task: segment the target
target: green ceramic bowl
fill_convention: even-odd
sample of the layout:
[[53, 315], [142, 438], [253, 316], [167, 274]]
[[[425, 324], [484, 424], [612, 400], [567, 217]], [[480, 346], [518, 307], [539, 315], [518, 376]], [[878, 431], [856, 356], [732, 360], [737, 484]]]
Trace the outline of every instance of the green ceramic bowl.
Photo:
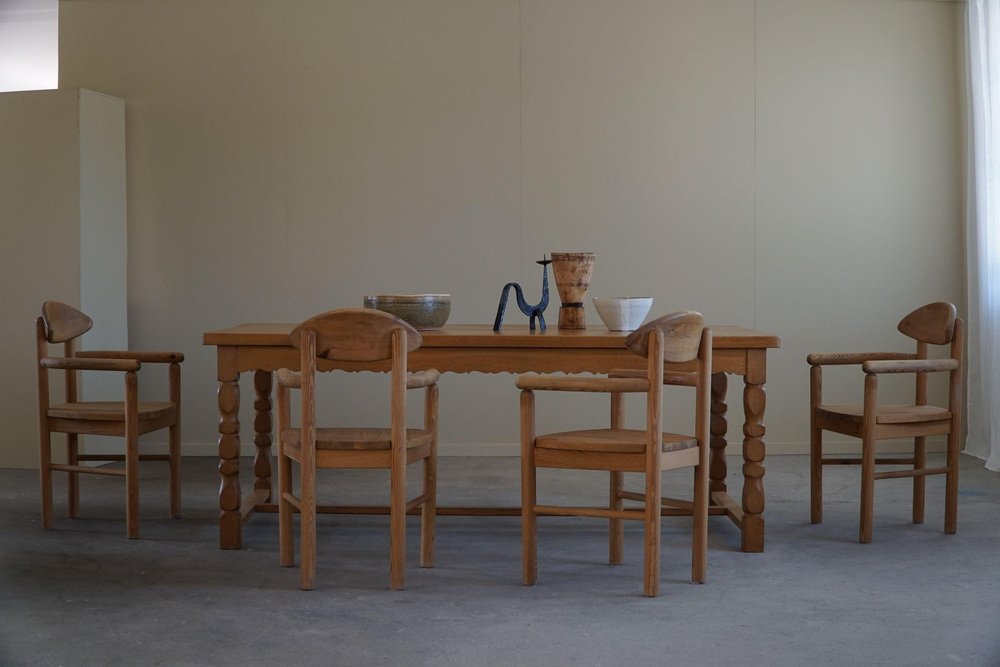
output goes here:
[[440, 329], [446, 322], [450, 314], [451, 298], [450, 294], [416, 294], [412, 295], [364, 295], [364, 307], [376, 309], [393, 314], [419, 330], [433, 330]]

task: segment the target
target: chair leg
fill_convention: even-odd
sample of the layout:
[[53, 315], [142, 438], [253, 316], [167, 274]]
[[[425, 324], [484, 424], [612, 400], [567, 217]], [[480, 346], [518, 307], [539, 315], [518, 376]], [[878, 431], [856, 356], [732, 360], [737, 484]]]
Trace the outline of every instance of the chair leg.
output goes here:
[[436, 526], [436, 497], [438, 441], [437, 435], [438, 429], [437, 425], [439, 394], [438, 386], [427, 387], [424, 408], [424, 427], [431, 432], [432, 436], [430, 455], [424, 460], [423, 494], [426, 498], [421, 508], [421, 528], [420, 567], [433, 567], [434, 563], [435, 532]]
[[423, 493], [426, 497], [421, 510], [421, 530], [420, 567], [427, 568], [433, 567], [434, 563], [435, 530], [436, 516], [436, 493], [437, 459], [436, 442], [430, 454], [424, 461], [424, 470]]
[[53, 500], [51, 461], [51, 434], [48, 430], [47, 425], [43, 423], [39, 431], [40, 439], [40, 464], [39, 468], [41, 492], [42, 526], [47, 529], [52, 528]]
[[291, 461], [284, 453], [283, 447], [279, 438], [278, 451], [278, 497], [279, 519], [279, 562], [282, 567], [294, 567], [293, 507], [285, 497], [285, 493], [292, 494], [292, 478]]
[[537, 494], [536, 481], [536, 472], [534, 456], [534, 402], [533, 393], [529, 391], [521, 391], [520, 412], [521, 426], [520, 430], [521, 448], [521, 505], [522, 527], [522, 584], [527, 585], [535, 585], [537, 578], [537, 550], [536, 517], [535, 511]]
[[660, 507], [661, 491], [661, 473], [657, 470], [646, 470], [646, 480], [644, 530], [644, 593], [646, 597], [654, 597], [658, 595], [660, 572], [660, 549], [661, 537], [660, 533], [661, 519]]
[[139, 456], [138, 439], [139, 435], [137, 378], [135, 372], [128, 372], [125, 379], [126, 398], [125, 421], [125, 459], [126, 493], [126, 522], [127, 538], [132, 539], [138, 538], [139, 534]]
[[[79, 473], [71, 472], [68, 475], [68, 516], [75, 519], [79, 513]], [[67, 444], [67, 463], [71, 465], [79, 465], [79, 438], [78, 434], [72, 433], [66, 434]]]
[[301, 565], [300, 569], [301, 589], [307, 590], [315, 589], [317, 552], [316, 517], [316, 467], [309, 465], [301, 465], [300, 470], [301, 477], [300, 484], [300, 557]]
[[813, 524], [822, 523], [822, 477], [823, 473], [822, 456], [822, 429], [811, 425], [810, 431], [811, 435], [810, 448], [810, 517]]
[[[609, 565], [620, 565], [623, 561], [624, 524], [622, 519], [609, 519]], [[625, 425], [625, 414], [624, 395], [619, 392], [612, 392], [610, 400], [610, 428], [615, 429], [623, 429]], [[619, 471], [610, 471], [609, 510], [618, 511], [622, 510], [624, 505], [621, 495], [623, 488], [623, 473]]]
[[181, 454], [180, 450], [181, 440], [179, 422], [169, 427], [169, 509], [171, 518], [181, 518]]
[[861, 481], [860, 526], [859, 543], [870, 543], [872, 539], [873, 517], [874, 478], [875, 470], [875, 449], [876, 441], [867, 435], [863, 440], [862, 448]]
[[126, 480], [126, 516], [127, 538], [132, 539], [139, 538], [139, 458], [137, 429], [126, 429], [126, 450], [125, 454], [126, 460], [125, 464]]
[[393, 451], [390, 485], [390, 586], [392, 590], [403, 590], [405, 586], [406, 494], [406, 479], [405, 454], [404, 447], [400, 447], [400, 457]]
[[[912, 523], [923, 523], [924, 519], [925, 505], [925, 487], [926, 477], [922, 475], [913, 476]], [[915, 470], [926, 468], [926, 456], [925, 437], [916, 437], [914, 440], [914, 462], [913, 466]]]
[[[623, 561], [624, 521], [620, 519], [609, 519], [609, 565], [621, 565]], [[609, 509], [616, 511], [623, 510], [624, 504], [621, 495], [623, 488], [623, 472], [613, 470], [610, 474], [610, 490]]]
[[168, 369], [169, 399], [174, 407], [174, 422], [169, 428], [169, 448], [170, 498], [169, 502], [170, 516], [174, 518], [180, 518], [181, 512], [181, 410], [181, 372], [179, 363], [171, 363]]
[[692, 583], [703, 583], [706, 578], [707, 569], [708, 513], [708, 483], [707, 466], [701, 465], [695, 467], [694, 476], [694, 502], [692, 522]]
[[959, 436], [957, 427], [953, 427], [948, 436], [947, 447], [947, 461], [945, 511], [945, 526], [944, 530], [946, 534], [953, 534], [957, 532], [958, 484], [960, 456], [959, 449]]

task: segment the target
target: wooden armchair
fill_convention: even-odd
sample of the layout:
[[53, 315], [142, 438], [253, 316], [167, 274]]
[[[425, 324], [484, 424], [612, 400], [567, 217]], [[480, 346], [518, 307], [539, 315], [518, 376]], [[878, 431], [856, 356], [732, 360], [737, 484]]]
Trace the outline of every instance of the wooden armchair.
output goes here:
[[[856, 464], [861, 466], [860, 543], [870, 543], [872, 536], [874, 481], [878, 479], [913, 477], [913, 523], [922, 523], [924, 515], [925, 475], [946, 474], [945, 507], [945, 533], [956, 533], [957, 524], [960, 421], [962, 410], [962, 387], [964, 328], [953, 304], [937, 302], [916, 309], [899, 322], [897, 330], [916, 341], [916, 353], [877, 352], [861, 353], [809, 354], [807, 360], [810, 366], [811, 467], [811, 522], [822, 522], [822, 465]], [[822, 395], [822, 366], [858, 364], [865, 374], [863, 403], [846, 405], [825, 404]], [[879, 403], [878, 394], [879, 376], [907, 372], [915, 376], [915, 395], [913, 404], [896, 405]], [[825, 430], [860, 438], [862, 447], [861, 458], [823, 457], [821, 433]], [[893, 438], [914, 438], [913, 457], [877, 457], [876, 441]], [[926, 462], [925, 437], [947, 435], [946, 466], [928, 468]], [[928, 374], [948, 373], [948, 397], [946, 408], [928, 404]], [[928, 348], [930, 344], [951, 346], [948, 359], [928, 359]], [[912, 468], [876, 472], [875, 466], [882, 464], [908, 465]]]
[[[43, 304], [41, 317], [36, 320], [42, 520], [44, 528], [52, 528], [52, 470], [69, 473], [68, 512], [70, 517], [77, 517], [79, 510], [79, 490], [78, 477], [79, 473], [124, 476], [126, 483], [126, 535], [137, 539], [139, 532], [139, 462], [150, 460], [168, 461], [170, 468], [170, 516], [180, 517], [180, 364], [185, 357], [175, 352], [77, 351], [77, 339], [92, 328], [94, 322], [83, 313], [63, 303], [48, 300]], [[78, 401], [78, 371], [120, 372], [124, 374], [124, 402]], [[139, 401], [137, 373], [143, 363], [169, 363], [169, 401]], [[126, 453], [119, 455], [80, 454], [78, 444], [80, 434], [124, 437]], [[139, 454], [138, 439], [140, 435], [163, 428], [169, 428], [169, 453], [165, 455]], [[50, 370], [62, 370], [65, 375], [65, 403], [50, 404], [49, 375]], [[67, 440], [67, 463], [52, 463], [51, 436], [53, 432], [65, 433]], [[81, 466], [84, 461], [124, 461], [124, 469]], [[49, 357], [49, 344], [64, 343], [63, 357]]]
[[[521, 392], [522, 568], [523, 584], [534, 585], [537, 579], [536, 515], [601, 517], [611, 521], [609, 552], [612, 565], [621, 561], [620, 520], [640, 520], [644, 522], [644, 595], [654, 597], [659, 591], [661, 496], [661, 471], [690, 466], [695, 468], [694, 501], [689, 505], [693, 518], [692, 559], [692, 582], [701, 583], [705, 580], [707, 555], [708, 465], [712, 336], [699, 313], [681, 312], [664, 316], [641, 327], [627, 338], [625, 344], [632, 351], [648, 360], [646, 371], [639, 377], [580, 378], [555, 375], [524, 374], [515, 381]], [[568, 391], [605, 392], [619, 398], [613, 401], [611, 428], [573, 431], [541, 435], [535, 435], [535, 391]], [[537, 503], [536, 469], [542, 467], [611, 471], [611, 498], [608, 508], [541, 505]], [[662, 432], [662, 400], [665, 362], [695, 366], [693, 375], [683, 375], [681, 383], [693, 386], [696, 393], [694, 436]], [[619, 396], [625, 393], [646, 393], [646, 429], [623, 429]], [[627, 494], [620, 489], [622, 472], [645, 472], [645, 494]], [[624, 508], [623, 499], [642, 500], [642, 509]]]
[[[421, 345], [422, 337], [412, 326], [388, 313], [370, 309], [340, 309], [321, 314], [304, 321], [291, 334], [292, 344], [300, 350], [300, 372], [279, 369], [277, 393], [280, 558], [281, 566], [294, 566], [293, 509], [300, 511], [301, 588], [306, 591], [315, 587], [316, 553], [316, 468], [380, 468], [390, 470], [390, 588], [403, 590], [405, 582], [405, 532], [407, 511], [421, 506], [420, 567], [433, 567], [436, 499], [438, 372], [434, 370], [407, 373], [407, 354]], [[391, 408], [390, 428], [319, 428], [317, 420], [315, 402], [317, 372], [323, 360], [367, 362], [389, 360]], [[406, 390], [425, 388], [424, 423], [421, 429], [406, 428]], [[419, 496], [406, 501], [406, 465], [424, 460], [423, 490]], [[291, 427], [290, 392], [293, 388], [301, 392], [301, 418], [299, 427]], [[294, 495], [292, 485], [292, 461], [300, 465], [300, 494]]]

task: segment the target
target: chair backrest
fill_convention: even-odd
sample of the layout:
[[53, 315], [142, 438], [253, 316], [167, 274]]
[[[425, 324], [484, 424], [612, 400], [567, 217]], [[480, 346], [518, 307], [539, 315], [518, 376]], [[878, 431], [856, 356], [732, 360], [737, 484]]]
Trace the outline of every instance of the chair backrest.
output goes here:
[[[917, 341], [915, 358], [924, 359], [928, 358], [928, 345], [945, 345], [950, 343], [950, 357], [959, 361], [959, 366], [950, 374], [948, 406], [957, 414], [959, 410], [960, 390], [964, 349], [964, 332], [962, 320], [957, 317], [957, 309], [953, 304], [945, 302], [933, 302], [925, 305], [911, 312], [900, 321], [897, 328], [903, 334]], [[928, 401], [928, 373], [918, 373], [915, 378], [916, 384], [915, 405], [926, 405]]]
[[[290, 339], [293, 346], [300, 349], [301, 391], [301, 422], [303, 442], [316, 442], [316, 383], [317, 359], [344, 361], [370, 362], [391, 359], [390, 378], [392, 436], [393, 448], [405, 447], [407, 354], [421, 346], [422, 337], [412, 326], [394, 315], [373, 309], [338, 309], [319, 314], [304, 321], [291, 332]], [[306, 460], [313, 454], [304, 454], [303, 465], [312, 465]], [[314, 445], [305, 451], [314, 451]]]
[[692, 361], [697, 358], [704, 326], [704, 318], [700, 313], [693, 311], [677, 311], [652, 320], [635, 331], [626, 338], [625, 344], [628, 349], [645, 358], [649, 353], [649, 334], [657, 329], [663, 333], [663, 354], [665, 363], [682, 363]]
[[55, 301], [45, 301], [42, 306], [42, 316], [45, 338], [50, 343], [62, 343], [78, 337], [90, 330], [93, 325], [92, 319], [80, 311], [64, 303]]
[[918, 308], [907, 315], [900, 321], [897, 328], [903, 334], [920, 342], [939, 345], [951, 343], [955, 332], [955, 324], [957, 316], [957, 309], [953, 304], [944, 302], [934, 302]]
[[[647, 358], [647, 374], [650, 385], [647, 395], [647, 430], [653, 450], [647, 450], [658, 460], [661, 455], [659, 446], [662, 429], [662, 400], [664, 377], [664, 363], [683, 363], [696, 362], [693, 372], [675, 373], [670, 384], [685, 384], [694, 387], [696, 395], [695, 418], [695, 435], [701, 448], [698, 459], [707, 466], [707, 452], [710, 435], [710, 421], [712, 357], [712, 332], [705, 325], [703, 315], [694, 311], [677, 311], [653, 320], [638, 329], [626, 338], [626, 347], [636, 354]], [[677, 378], [682, 376], [684, 380], [678, 383]]]
[[[39, 364], [43, 358], [49, 356], [48, 344], [64, 343], [63, 357], [73, 357], [76, 349], [76, 339], [91, 329], [94, 321], [82, 312], [64, 303], [56, 301], [47, 301], [42, 304], [42, 315], [36, 319], [36, 347], [38, 363], [38, 391], [40, 411], [43, 415], [49, 404], [49, 395], [48, 370]], [[67, 369], [63, 373], [65, 380], [65, 400], [69, 403], [76, 402], [78, 391], [78, 371]]]
[[302, 334], [307, 331], [314, 332], [316, 340], [316, 355], [321, 358], [344, 361], [377, 361], [391, 358], [393, 354], [393, 333], [402, 330], [406, 333], [407, 353], [420, 347], [422, 340], [420, 333], [408, 323], [391, 314], [372, 309], [338, 309], [319, 314], [304, 321], [293, 330], [290, 336], [292, 345], [297, 348], [301, 347]]

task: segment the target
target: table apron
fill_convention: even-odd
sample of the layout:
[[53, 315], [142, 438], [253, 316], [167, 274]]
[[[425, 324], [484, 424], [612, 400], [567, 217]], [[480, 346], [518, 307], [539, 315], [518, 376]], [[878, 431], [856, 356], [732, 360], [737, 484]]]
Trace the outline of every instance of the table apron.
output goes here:
[[[418, 349], [408, 355], [408, 369], [416, 371], [432, 368], [442, 372], [467, 373], [475, 372], [490, 373], [556, 372], [576, 373], [606, 373], [613, 369], [646, 367], [644, 359], [625, 349], [611, 350], [604, 348], [551, 349], [537, 348], [457, 348], [435, 347]], [[235, 351], [235, 371], [240, 372], [263, 370], [271, 372], [280, 368], [299, 369], [299, 350], [289, 347], [259, 346], [236, 346]], [[747, 349], [715, 349], [713, 353], [713, 371], [741, 375], [747, 374]], [[337, 369], [351, 371], [389, 371], [389, 363], [321, 361], [317, 366], [322, 370]], [[668, 364], [672, 370], [694, 369], [694, 364]]]

